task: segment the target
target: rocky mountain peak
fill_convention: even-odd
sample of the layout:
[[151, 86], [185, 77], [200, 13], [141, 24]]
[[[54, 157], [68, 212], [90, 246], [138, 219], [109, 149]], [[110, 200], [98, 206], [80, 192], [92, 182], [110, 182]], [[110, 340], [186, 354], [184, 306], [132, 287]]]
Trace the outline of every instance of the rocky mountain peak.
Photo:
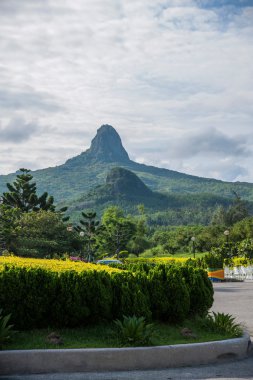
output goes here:
[[97, 160], [95, 161], [112, 162], [128, 162], [129, 158], [128, 154], [124, 148], [122, 144], [120, 136], [117, 132], [111, 125], [105, 124], [100, 127], [97, 131], [96, 135], [91, 142], [91, 146], [86, 152], [90, 158]]

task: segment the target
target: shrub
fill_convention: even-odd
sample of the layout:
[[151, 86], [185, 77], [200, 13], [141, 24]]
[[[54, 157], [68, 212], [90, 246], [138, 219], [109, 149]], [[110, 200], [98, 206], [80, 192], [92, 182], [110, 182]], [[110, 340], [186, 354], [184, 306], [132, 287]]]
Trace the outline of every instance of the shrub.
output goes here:
[[11, 266], [10, 267], [6, 266], [4, 270], [0, 271], [0, 303], [8, 313], [12, 314], [12, 320], [17, 328], [21, 328], [43, 327], [48, 319], [50, 312], [51, 305], [56, 297], [54, 283], [53, 273], [47, 272], [40, 268], [26, 268]]
[[243, 330], [240, 324], [235, 323], [235, 319], [232, 315], [223, 313], [219, 313], [213, 312], [212, 314], [208, 314], [202, 321], [201, 323], [203, 326], [211, 331], [221, 334], [234, 336], [237, 337], [241, 336], [243, 332]]
[[12, 314], [6, 315], [7, 316], [2, 315], [3, 310], [1, 308], [0, 310], [0, 348], [1, 350], [3, 346], [5, 342], [6, 342], [11, 338], [12, 330], [13, 325], [10, 325], [9, 322], [11, 315]]
[[190, 266], [182, 266], [180, 268], [181, 274], [184, 278], [188, 287], [190, 300], [190, 310], [189, 310], [192, 315], [205, 315], [213, 304], [213, 287], [211, 282], [208, 278], [207, 272], [202, 269], [198, 268], [193, 268]]
[[117, 320], [114, 321], [115, 325], [117, 326], [118, 334], [120, 340], [123, 345], [129, 345], [133, 346], [140, 345], [148, 345], [152, 344], [152, 340], [154, 333], [154, 324], [147, 324], [144, 317], [128, 316], [123, 315], [123, 321]]
[[249, 259], [253, 259], [253, 239], [245, 239], [237, 244], [237, 248], [238, 254], [240, 257], [244, 257]]
[[4, 306], [6, 311], [12, 314], [12, 319], [16, 327], [23, 329], [27, 329], [45, 327], [49, 325], [62, 327], [63, 326], [67, 327], [82, 325], [101, 319], [112, 320], [112, 292], [110, 275], [107, 271], [85, 270], [79, 272], [72, 270], [59, 271], [59, 272], [43, 268], [33, 267], [5, 266], [0, 272], [0, 304]]
[[245, 267], [253, 265], [253, 259], [251, 259], [244, 257], [236, 257], [230, 260], [229, 261], [225, 259], [225, 264], [229, 266], [247, 266]]
[[150, 303], [147, 278], [142, 274], [135, 274], [125, 271], [121, 273], [115, 273], [111, 275], [112, 285], [113, 298], [112, 313], [114, 318], [120, 318], [124, 315], [129, 315], [133, 314], [139, 317], [143, 316], [148, 319], [151, 319]]
[[204, 261], [206, 265], [206, 267], [211, 268], [223, 268], [223, 262], [224, 258], [221, 253], [213, 250], [213, 251], [209, 253], [204, 256]]
[[184, 280], [180, 274], [180, 269], [176, 266], [167, 267], [164, 265], [158, 265], [151, 269], [148, 274], [150, 299], [152, 315], [156, 319], [174, 322], [179, 322], [185, 319], [189, 313], [190, 303], [189, 291]]
[[36, 259], [29, 259], [10, 257], [6, 258], [0, 257], [0, 304], [5, 310], [7, 314], [12, 314], [12, 320], [16, 327], [20, 329], [38, 328], [51, 326], [66, 327], [84, 326], [98, 321], [120, 319], [124, 315], [134, 315], [138, 317], [143, 317], [147, 320], [154, 319], [176, 322], [182, 321], [191, 314], [201, 314], [207, 311], [212, 303], [212, 288], [205, 271], [172, 263], [158, 265], [154, 263], [148, 264], [144, 263], [123, 265], [124, 270], [95, 264], [56, 260]]

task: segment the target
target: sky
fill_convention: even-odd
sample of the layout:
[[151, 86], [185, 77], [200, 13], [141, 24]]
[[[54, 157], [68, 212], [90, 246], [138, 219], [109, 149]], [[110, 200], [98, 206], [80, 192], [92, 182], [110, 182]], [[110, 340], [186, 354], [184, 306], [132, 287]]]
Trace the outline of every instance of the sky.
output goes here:
[[34, 170], [58, 165], [87, 149], [101, 124], [110, 124], [117, 130], [131, 159], [143, 163], [167, 168], [194, 175], [232, 181], [253, 181], [253, 0], [74, 0], [0, 0], [0, 174], [12, 173], [22, 167]]

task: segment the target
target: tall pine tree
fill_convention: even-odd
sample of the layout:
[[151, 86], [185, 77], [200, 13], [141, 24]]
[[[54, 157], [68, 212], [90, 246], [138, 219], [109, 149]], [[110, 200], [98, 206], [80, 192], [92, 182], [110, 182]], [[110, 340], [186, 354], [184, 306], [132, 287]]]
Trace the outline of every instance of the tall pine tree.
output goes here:
[[2, 202], [2, 198], [0, 198], [0, 256], [2, 253], [6, 248], [6, 240], [4, 234], [4, 225], [2, 216], [1, 207]]
[[100, 222], [96, 220], [96, 212], [81, 212], [83, 219], [80, 220], [81, 227], [80, 225], [79, 225], [75, 227], [75, 230], [83, 237], [85, 245], [85, 255], [88, 262], [92, 262], [95, 260], [96, 246], [96, 235], [98, 231]]
[[41, 209], [47, 211], [55, 211], [54, 200], [53, 196], [48, 196], [48, 192], [45, 192], [39, 197], [36, 192], [37, 192], [36, 183], [32, 182], [33, 177], [28, 169], [21, 168], [20, 170], [21, 174], [18, 174], [16, 179], [13, 184], [7, 183], [7, 185], [9, 192], [4, 192], [2, 198], [2, 203], [7, 206], [11, 208], [19, 208], [22, 212], [37, 211]]

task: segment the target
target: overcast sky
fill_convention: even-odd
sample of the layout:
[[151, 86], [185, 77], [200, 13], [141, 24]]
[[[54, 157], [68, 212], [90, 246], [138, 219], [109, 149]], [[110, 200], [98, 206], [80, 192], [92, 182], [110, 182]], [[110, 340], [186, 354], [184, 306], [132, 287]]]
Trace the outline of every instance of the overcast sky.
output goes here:
[[20, 167], [35, 169], [58, 165], [88, 148], [100, 124], [110, 124], [116, 128], [131, 159], [141, 162], [196, 175], [232, 181], [253, 181], [253, 0], [35, 0], [0, 0], [0, 175], [16, 171]]

